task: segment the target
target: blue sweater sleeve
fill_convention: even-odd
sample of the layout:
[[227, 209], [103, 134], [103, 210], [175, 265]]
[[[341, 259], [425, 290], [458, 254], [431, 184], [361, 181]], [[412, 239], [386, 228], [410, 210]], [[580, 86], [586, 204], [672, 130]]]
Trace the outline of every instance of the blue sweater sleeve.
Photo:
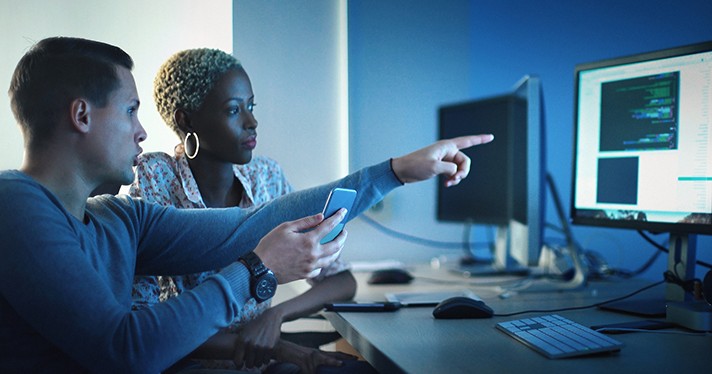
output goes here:
[[[320, 211], [331, 188], [341, 186], [359, 190], [359, 196], [349, 219], [381, 199], [387, 192], [400, 185], [387, 162], [355, 173], [335, 183], [291, 194], [254, 209], [184, 210], [161, 207], [125, 197], [119, 198], [106, 196], [88, 200], [86, 220], [82, 222], [69, 215], [52, 194], [20, 172], [0, 172], [0, 236], [4, 242], [0, 249], [0, 326], [0, 372], [35, 371], [41, 369], [54, 372], [159, 372], [189, 353], [208, 338], [233, 320], [248, 296], [247, 271], [240, 265], [228, 266], [239, 256], [253, 249], [264, 234], [283, 221], [296, 219]], [[153, 308], [132, 311], [130, 291], [135, 271], [158, 274], [176, 274], [196, 272], [221, 267], [226, 269], [197, 287]]]
[[[345, 220], [350, 220], [379, 201], [389, 192], [395, 188], [402, 185], [390, 168], [390, 163], [387, 161], [352, 174], [336, 182], [287, 194], [261, 205], [248, 209], [229, 208], [225, 209], [178, 209], [170, 207], [162, 208], [166, 216], [187, 216], [191, 218], [176, 219], [172, 225], [158, 224], [144, 220], [144, 225], [151, 229], [152, 235], [143, 235], [139, 248], [139, 262], [137, 266], [137, 274], [165, 275], [194, 273], [223, 267], [234, 261], [242, 254], [254, 249], [262, 237], [282, 222], [294, 220], [321, 212], [330, 191], [337, 186], [358, 190], [356, 201]], [[233, 245], [216, 248], [204, 244], [215, 237], [224, 238], [226, 230], [225, 222], [231, 223], [227, 226], [229, 236], [225, 240]], [[198, 245], [193, 251], [179, 250], [188, 241]], [[164, 221], [167, 217], [155, 217], [159, 221]]]

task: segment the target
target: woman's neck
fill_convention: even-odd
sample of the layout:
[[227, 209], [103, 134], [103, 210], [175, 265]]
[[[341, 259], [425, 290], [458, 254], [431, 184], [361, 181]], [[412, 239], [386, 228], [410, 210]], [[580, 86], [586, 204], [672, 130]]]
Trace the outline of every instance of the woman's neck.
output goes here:
[[196, 158], [188, 161], [203, 200], [207, 207], [213, 208], [230, 207], [239, 206], [243, 196], [244, 188], [240, 182], [235, 176], [233, 170], [233, 164], [222, 162], [217, 162], [204, 158], [200, 159]]

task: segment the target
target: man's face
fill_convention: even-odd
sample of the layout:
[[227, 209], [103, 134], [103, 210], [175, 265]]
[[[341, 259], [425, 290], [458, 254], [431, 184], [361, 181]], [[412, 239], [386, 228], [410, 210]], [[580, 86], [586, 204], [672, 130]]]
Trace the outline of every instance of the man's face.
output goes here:
[[134, 176], [132, 167], [136, 164], [138, 155], [143, 151], [139, 145], [146, 137], [146, 133], [136, 116], [140, 104], [134, 79], [130, 71], [122, 67], [117, 67], [117, 75], [119, 82], [119, 87], [109, 94], [106, 106], [102, 108], [92, 107], [90, 131], [86, 135], [91, 137], [89, 143], [90, 157], [87, 161], [90, 165], [94, 175], [98, 177], [98, 183], [128, 184], [133, 181]]

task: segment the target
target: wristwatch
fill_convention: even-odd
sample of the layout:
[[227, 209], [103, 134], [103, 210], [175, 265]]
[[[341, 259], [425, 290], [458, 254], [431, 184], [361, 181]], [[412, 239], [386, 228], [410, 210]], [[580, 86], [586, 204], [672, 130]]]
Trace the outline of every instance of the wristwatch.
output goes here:
[[265, 266], [259, 257], [254, 252], [250, 252], [238, 259], [247, 267], [251, 275], [250, 282], [250, 288], [251, 296], [259, 303], [260, 303], [271, 298], [275, 295], [277, 284], [277, 280], [273, 272]]

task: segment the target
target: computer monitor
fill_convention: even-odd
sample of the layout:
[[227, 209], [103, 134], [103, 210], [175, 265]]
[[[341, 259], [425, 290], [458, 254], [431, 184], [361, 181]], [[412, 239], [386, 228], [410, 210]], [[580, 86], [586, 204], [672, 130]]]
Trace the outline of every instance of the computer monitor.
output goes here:
[[[694, 279], [696, 248], [696, 234], [712, 235], [712, 41], [698, 44], [577, 65], [575, 69], [575, 132], [572, 194], [570, 214], [573, 224], [631, 229], [670, 233], [668, 268], [682, 279]], [[676, 285], [668, 285], [665, 293], [667, 318], [673, 322], [698, 330], [712, 331], [712, 315], [708, 304], [694, 302], [691, 296]]]
[[439, 110], [439, 135], [441, 139], [471, 134], [492, 133], [496, 139], [491, 143], [468, 149], [464, 151], [472, 160], [470, 175], [457, 186], [446, 188], [439, 182], [437, 192], [437, 221], [490, 225], [497, 227], [493, 263], [485, 266], [463, 267], [459, 270], [472, 274], [513, 273], [525, 273], [529, 265], [536, 265], [543, 243], [545, 196], [545, 132], [542, 88], [540, 80], [537, 76], [525, 76], [506, 94], [441, 106]]

